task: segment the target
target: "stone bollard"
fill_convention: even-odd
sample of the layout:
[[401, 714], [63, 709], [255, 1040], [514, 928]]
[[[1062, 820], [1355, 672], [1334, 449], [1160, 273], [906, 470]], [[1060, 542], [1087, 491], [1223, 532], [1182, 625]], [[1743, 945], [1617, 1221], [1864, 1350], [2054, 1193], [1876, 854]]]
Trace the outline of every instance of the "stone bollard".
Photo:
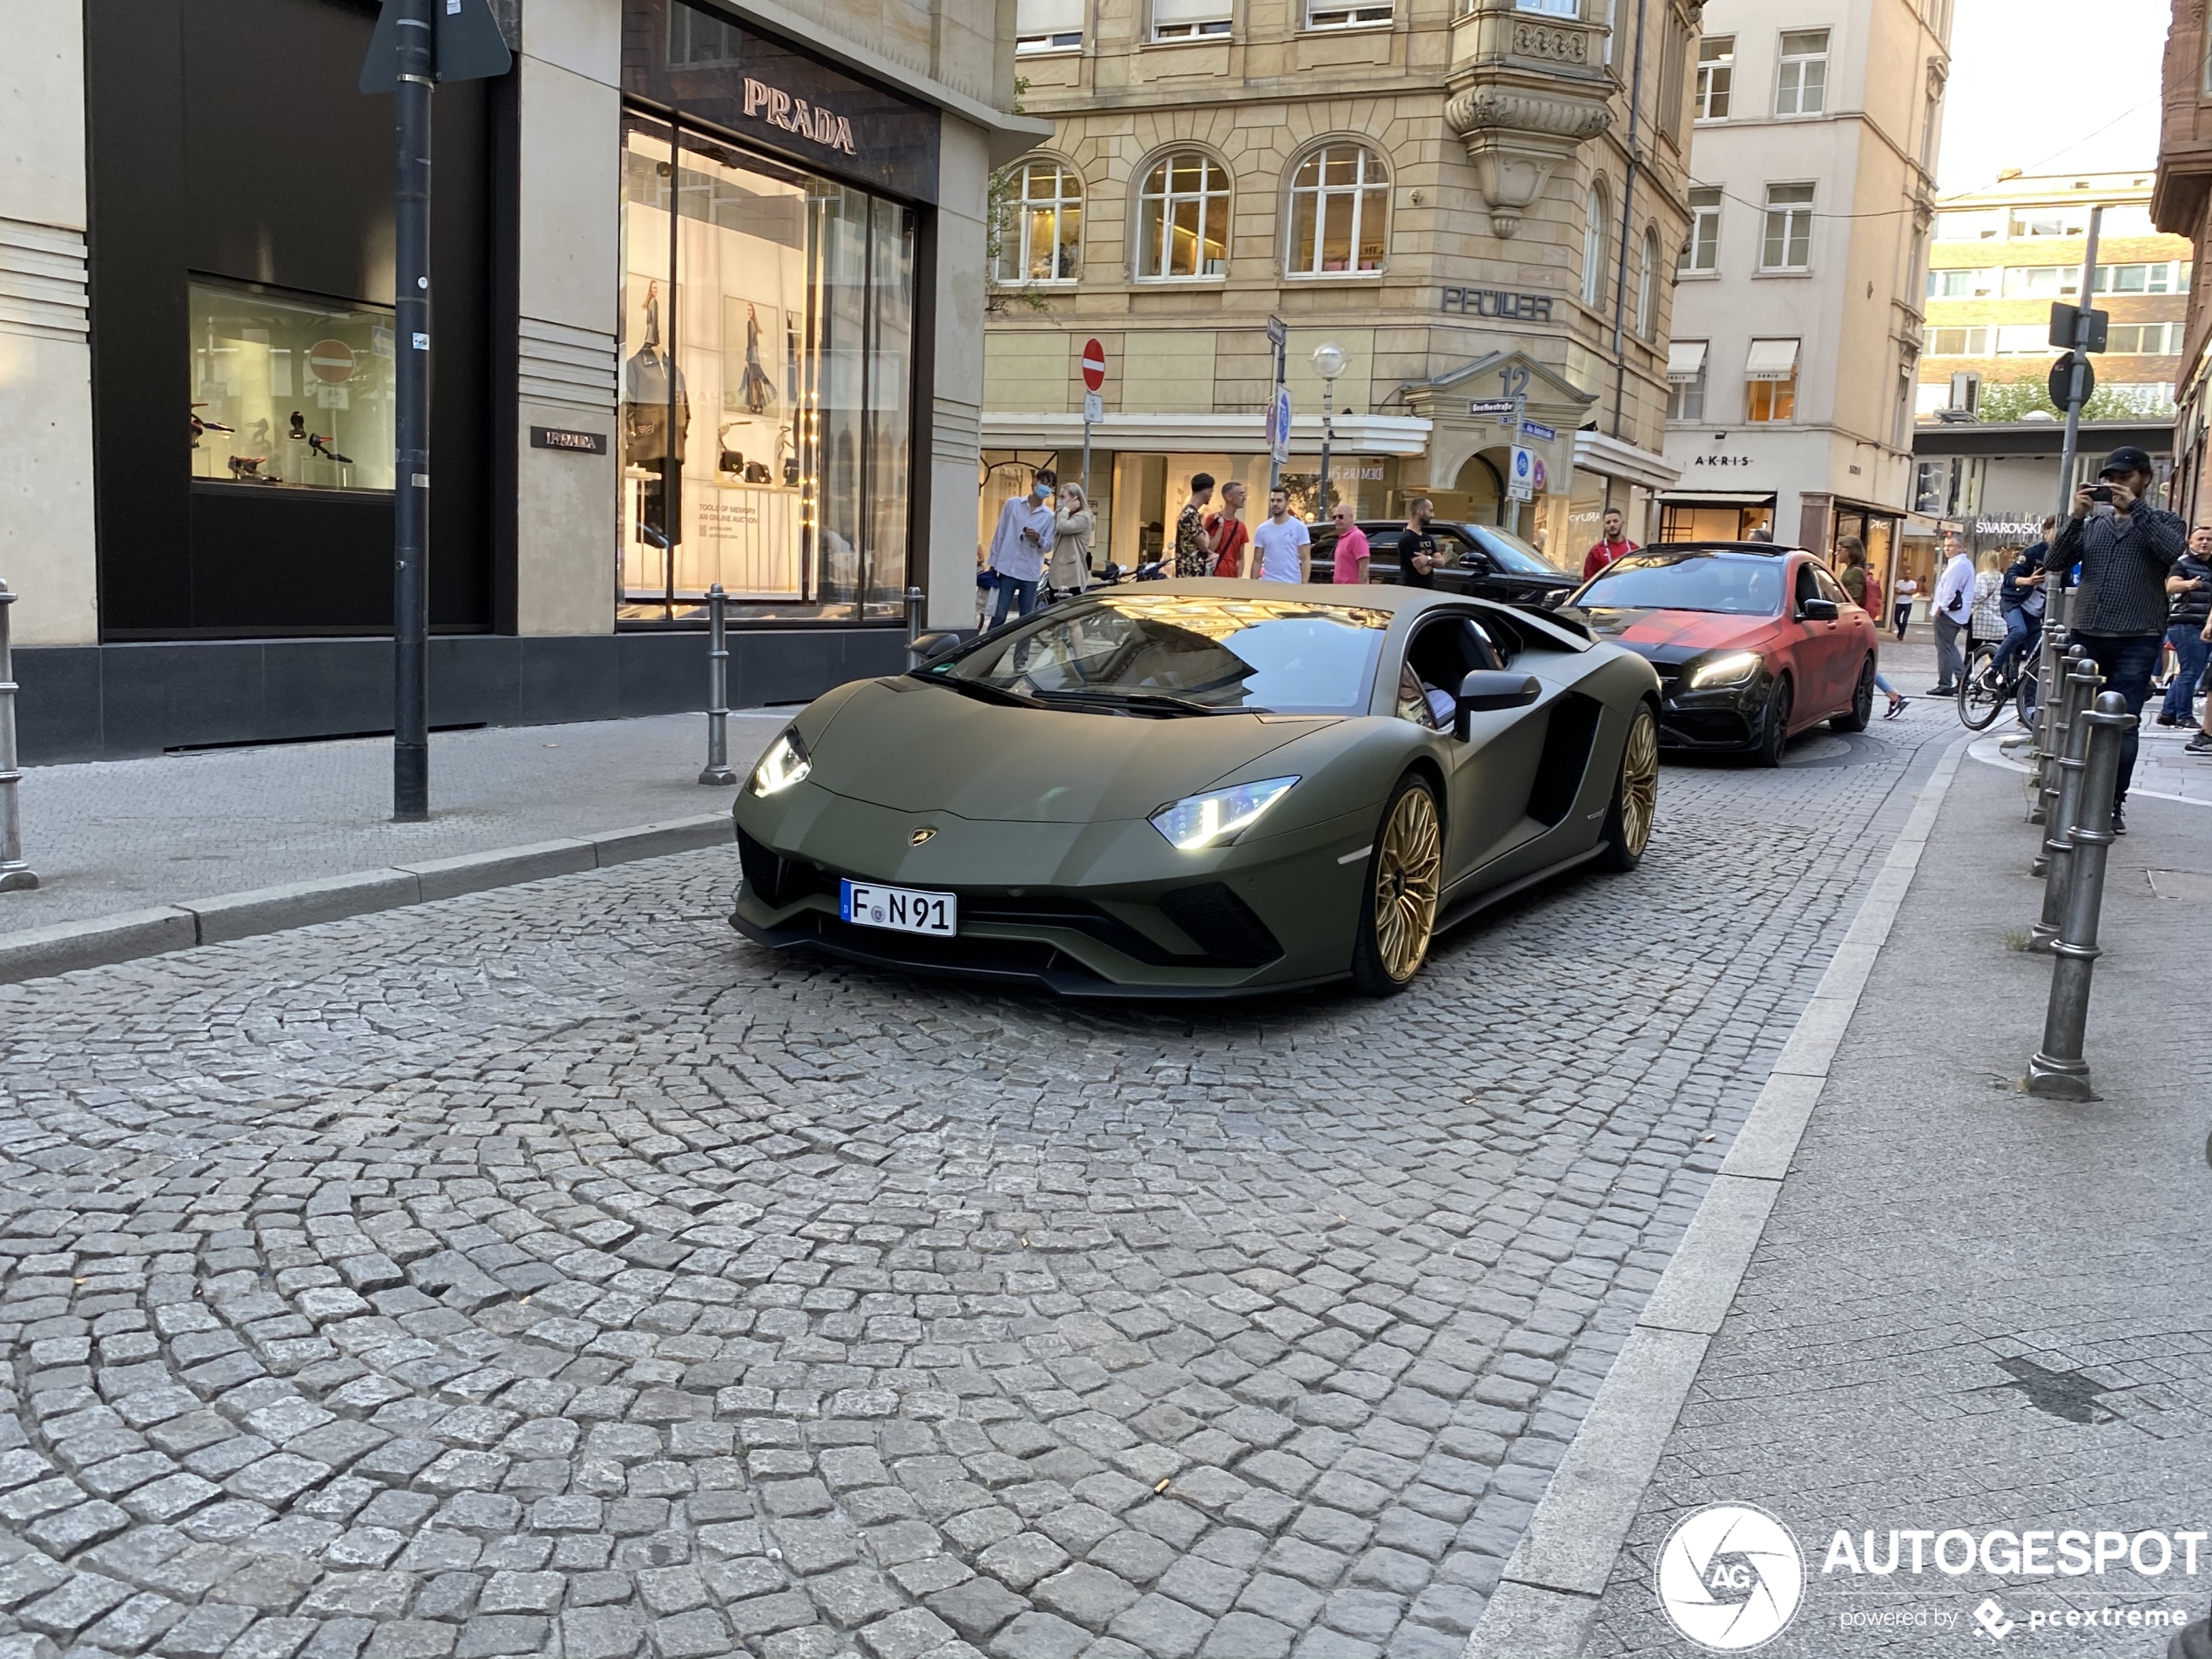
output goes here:
[[2063, 927], [2050, 950], [2054, 958], [2042, 1048], [2032, 1059], [2026, 1087], [2030, 1095], [2078, 1102], [2095, 1100], [2084, 1054], [2086, 1028], [2107, 854], [2114, 840], [2111, 823], [2123, 734], [2136, 721], [2119, 693], [2107, 691], [2098, 697], [2094, 710], [2080, 717], [2089, 728], [2087, 766], [2081, 779], [2080, 820], [2071, 830], [2071, 867]]
[[703, 786], [729, 786], [738, 780], [727, 760], [728, 670], [729, 653], [726, 631], [726, 594], [718, 582], [711, 586], [707, 596], [709, 613], [709, 691], [707, 761], [697, 781]]
[[29, 867], [23, 856], [17, 791], [21, 776], [17, 760], [15, 705], [17, 688], [13, 680], [10, 638], [10, 610], [17, 597], [0, 581], [0, 893], [36, 889], [40, 886], [38, 876]]
[[2058, 779], [2058, 795], [2045, 827], [2045, 836], [2029, 873], [2047, 880], [2041, 916], [2032, 930], [2029, 948], [2040, 954], [2057, 938], [2063, 920], [2066, 886], [2070, 868], [2070, 829], [2079, 818], [2080, 778], [2085, 768], [2088, 725], [2084, 717], [2093, 703], [2101, 676], [2084, 658], [2070, 657], [2061, 693], [2067, 702], [2064, 749], [2050, 764]]

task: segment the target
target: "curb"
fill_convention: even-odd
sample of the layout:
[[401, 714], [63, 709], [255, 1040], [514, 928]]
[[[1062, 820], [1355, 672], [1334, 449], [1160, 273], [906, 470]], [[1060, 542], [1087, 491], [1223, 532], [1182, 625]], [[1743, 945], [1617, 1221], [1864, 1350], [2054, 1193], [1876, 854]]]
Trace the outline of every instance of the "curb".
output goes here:
[[31, 980], [479, 892], [734, 842], [731, 817], [726, 811], [608, 831], [590, 837], [558, 840], [317, 879], [0, 934], [0, 984]]
[[1945, 797], [1973, 736], [1953, 739], [1939, 759], [1902, 831], [1872, 881], [1850, 929], [1795, 1027], [1689, 1228], [1609, 1371], [1467, 1642], [1463, 1659], [1573, 1659], [1581, 1653], [1618, 1556], [1707, 1351], [1737, 1293], [1858, 1002], [1909, 889]]

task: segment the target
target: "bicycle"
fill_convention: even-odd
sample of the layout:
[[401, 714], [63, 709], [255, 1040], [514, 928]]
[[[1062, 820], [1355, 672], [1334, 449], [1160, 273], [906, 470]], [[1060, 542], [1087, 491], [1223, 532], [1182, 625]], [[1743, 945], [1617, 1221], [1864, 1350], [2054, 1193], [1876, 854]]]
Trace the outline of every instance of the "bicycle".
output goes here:
[[2037, 661], [2032, 651], [2020, 652], [2000, 679], [1993, 671], [1997, 648], [1985, 644], [1972, 650], [1956, 691], [1959, 719], [1971, 731], [1985, 731], [2010, 705], [2020, 725], [2033, 727], [2040, 691]]

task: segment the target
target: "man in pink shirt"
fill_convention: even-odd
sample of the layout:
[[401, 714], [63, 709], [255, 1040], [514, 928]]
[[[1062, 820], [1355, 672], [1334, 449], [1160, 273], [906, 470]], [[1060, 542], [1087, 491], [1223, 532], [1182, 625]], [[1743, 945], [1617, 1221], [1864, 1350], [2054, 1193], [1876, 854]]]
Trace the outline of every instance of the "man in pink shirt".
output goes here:
[[1582, 569], [1582, 577], [1587, 583], [1611, 563], [1637, 550], [1637, 545], [1625, 537], [1623, 514], [1617, 509], [1607, 509], [1602, 517], [1602, 540], [1588, 550]]
[[1334, 546], [1334, 572], [1332, 580], [1338, 583], [1366, 583], [1371, 551], [1367, 538], [1357, 524], [1353, 503], [1339, 502], [1333, 510], [1332, 518], [1339, 533]]

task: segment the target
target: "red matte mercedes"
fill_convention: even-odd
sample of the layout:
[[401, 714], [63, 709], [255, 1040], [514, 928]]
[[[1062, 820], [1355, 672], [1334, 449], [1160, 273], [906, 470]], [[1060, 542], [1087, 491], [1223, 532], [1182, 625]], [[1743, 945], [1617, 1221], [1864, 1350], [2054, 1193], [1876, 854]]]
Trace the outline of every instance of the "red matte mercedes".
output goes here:
[[1680, 749], [1749, 752], [1768, 765], [1779, 765], [1789, 738], [1825, 718], [1837, 732], [1862, 732], [1871, 716], [1878, 638], [1876, 626], [1820, 561], [1804, 550], [1750, 542], [1657, 544], [1615, 563], [1578, 590], [1566, 604], [1581, 610], [1597, 635], [1648, 658], [1662, 680], [1662, 745]]

